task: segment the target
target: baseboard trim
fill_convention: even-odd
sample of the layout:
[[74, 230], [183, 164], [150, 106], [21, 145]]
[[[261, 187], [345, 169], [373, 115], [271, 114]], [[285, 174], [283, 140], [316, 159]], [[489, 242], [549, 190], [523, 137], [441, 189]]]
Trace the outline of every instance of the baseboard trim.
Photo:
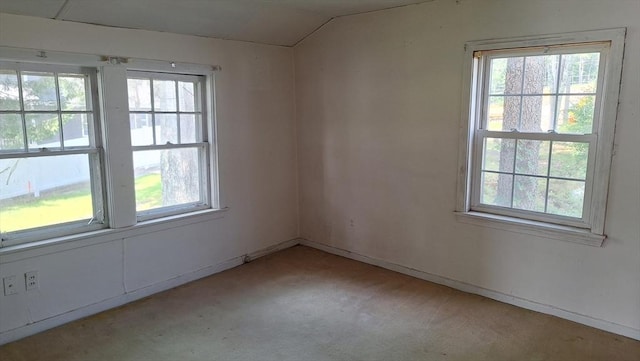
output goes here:
[[138, 289], [89, 305], [61, 314], [0, 333], [0, 345], [15, 341], [62, 325], [70, 322], [96, 314], [152, 295], [203, 278], [241, 265], [249, 260], [253, 260], [270, 254], [300, 244], [299, 239], [292, 239], [263, 249], [243, 255], [185, 274], [142, 288]]
[[631, 338], [636, 340], [640, 340], [640, 330], [626, 326], [580, 314], [570, 311], [518, 297], [510, 295], [440, 276], [421, 271], [386, 261], [370, 257], [342, 249], [305, 239], [299, 239], [300, 244], [329, 253], [358, 261], [394, 271], [431, 282], [443, 285], [465, 292], [479, 295], [502, 302], [538, 312], [555, 316], [592, 327]]
[[301, 239], [297, 238], [294, 238], [266, 248], [250, 253], [244, 256], [244, 261], [249, 262], [261, 257], [283, 250], [300, 244]]
[[238, 266], [242, 264], [299, 244], [340, 256], [376, 266], [449, 287], [527, 309], [555, 316], [634, 339], [640, 340], [640, 330], [626, 326], [580, 314], [533, 301], [502, 293], [407, 267], [305, 239], [300, 238], [290, 240], [253, 252], [227, 260], [211, 266], [139, 289], [77, 309], [23, 326], [0, 333], [0, 345], [15, 341], [79, 319], [93, 315], [158, 293]]

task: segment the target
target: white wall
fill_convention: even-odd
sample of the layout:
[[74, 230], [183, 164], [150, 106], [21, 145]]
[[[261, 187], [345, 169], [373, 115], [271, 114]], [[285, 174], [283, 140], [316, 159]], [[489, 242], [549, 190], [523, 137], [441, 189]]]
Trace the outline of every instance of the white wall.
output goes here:
[[[296, 88], [296, 116], [298, 125], [301, 237], [377, 259], [608, 322], [631, 335], [640, 335], [640, 151], [640, 3], [636, 0], [588, 0], [504, 1], [438, 0], [430, 3], [335, 19], [295, 48]], [[454, 217], [459, 124], [461, 111], [463, 46], [466, 41], [608, 28], [628, 27], [616, 140], [616, 154], [613, 162], [606, 225], [607, 241], [603, 248], [594, 247], [460, 223]]]
[[[22, 277], [25, 271], [38, 270], [40, 274], [40, 290], [28, 293], [23, 290], [17, 295], [5, 296], [0, 293], [0, 343], [28, 331], [15, 331], [28, 324], [62, 316], [71, 311], [116, 303], [137, 292], [175, 284], [233, 263], [224, 262], [242, 255], [269, 247], [297, 236], [297, 186], [294, 111], [293, 53], [291, 48], [279, 47], [154, 32], [111, 28], [4, 14], [0, 14], [0, 46], [6, 46], [163, 60], [218, 65], [224, 69], [217, 75], [218, 125], [221, 186], [225, 206], [231, 207], [222, 218], [207, 216], [197, 218], [188, 222], [159, 226], [18, 252], [0, 251], [0, 278], [10, 275]], [[182, 280], [174, 278], [187, 275]]]

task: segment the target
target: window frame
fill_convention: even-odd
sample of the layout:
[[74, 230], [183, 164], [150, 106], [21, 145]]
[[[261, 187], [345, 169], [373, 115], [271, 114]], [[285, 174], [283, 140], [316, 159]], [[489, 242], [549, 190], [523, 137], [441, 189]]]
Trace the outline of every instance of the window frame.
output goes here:
[[[464, 222], [597, 246], [601, 246], [605, 238], [604, 224], [616, 118], [626, 28], [504, 39], [473, 41], [465, 44], [465, 55], [463, 73], [463, 91], [459, 149], [456, 212], [458, 220]], [[597, 89], [595, 115], [592, 135], [577, 135], [553, 133], [518, 133], [527, 139], [536, 138], [558, 140], [567, 139], [587, 141], [596, 145], [589, 148], [588, 169], [587, 179], [593, 179], [585, 184], [585, 199], [582, 219], [543, 214], [509, 208], [488, 207], [479, 203], [480, 173], [483, 139], [496, 132], [482, 129], [487, 97], [485, 93], [488, 83], [487, 71], [489, 64], [482, 52], [495, 55], [506, 52], [515, 52], [524, 56], [526, 52], [552, 51], [571, 54], [571, 45], [577, 45], [583, 48], [593, 47], [597, 48], [603, 43], [608, 43], [608, 51], [600, 56], [601, 69], [599, 76], [602, 86]], [[502, 131], [499, 138], [512, 137], [517, 135]]]
[[[176, 114], [179, 122], [180, 114], [187, 113], [199, 114], [200, 118], [197, 122], [199, 139], [190, 143], [174, 143], [146, 145], [131, 145], [132, 154], [137, 151], [147, 151], [173, 149], [192, 148], [198, 149], [198, 161], [200, 173], [200, 201], [155, 208], [136, 212], [138, 222], [211, 208], [211, 185], [210, 174], [211, 156], [210, 152], [208, 115], [206, 103], [207, 96], [206, 77], [202, 75], [171, 73], [154, 71], [127, 70], [127, 79], [149, 79], [151, 90], [151, 109], [147, 111], [133, 111], [129, 109], [129, 114], [151, 114], [151, 125], [155, 144], [155, 114]], [[181, 112], [179, 108], [178, 89], [176, 89], [176, 111], [156, 111], [154, 105], [153, 80], [189, 81], [197, 85], [196, 108], [193, 112]]]
[[[587, 134], [561, 133], [555, 132], [529, 132], [517, 131], [513, 132], [489, 130], [487, 125], [490, 93], [489, 85], [490, 79], [490, 64], [493, 59], [502, 58], [506, 55], [517, 56], [560, 55], [587, 53], [599, 53], [600, 69], [604, 69], [609, 51], [609, 44], [600, 42], [577, 46], [573, 45], [501, 50], [493, 51], [482, 51], [478, 63], [479, 76], [482, 85], [476, 90], [478, 98], [479, 109], [476, 113], [476, 124], [473, 154], [472, 186], [470, 210], [520, 218], [582, 228], [590, 228], [591, 202], [591, 196], [584, 196], [581, 218], [565, 216], [491, 205], [481, 204], [481, 174], [484, 140], [488, 138], [501, 139], [528, 140], [534, 140], [556, 142], [577, 142], [589, 144], [587, 171], [585, 182], [585, 195], [591, 195], [593, 187], [594, 167], [598, 136], [598, 131]], [[597, 81], [598, 88], [594, 94], [597, 100], [594, 105], [593, 129], [600, 129], [600, 110], [602, 102], [602, 86], [604, 82], [604, 71], [599, 71]], [[545, 93], [544, 96], [554, 96], [556, 107], [560, 96], [567, 96], [556, 89], [556, 93]], [[536, 178], [557, 179], [562, 177], [552, 177], [549, 173], [545, 176], [535, 176]], [[532, 94], [517, 94], [521, 99]], [[512, 173], [514, 177], [519, 175], [514, 168]], [[549, 157], [553, 156], [550, 149]]]
[[[95, 121], [95, 138], [101, 154], [101, 180], [104, 224], [93, 223], [86, 228], [86, 223], [79, 224], [79, 228], [64, 226], [60, 233], [49, 228], [31, 231], [24, 237], [0, 240], [0, 252], [11, 252], [61, 243], [80, 241], [84, 244], [115, 234], [137, 234], [146, 229], [167, 229], [177, 224], [187, 224], [195, 221], [221, 218], [228, 208], [220, 190], [216, 103], [216, 74], [222, 70], [221, 66], [170, 61], [41, 50], [0, 46], [0, 61], [7, 63], [19, 63], [40, 68], [49, 67], [88, 67], [96, 74], [91, 85], [98, 88], [91, 99]], [[208, 187], [209, 199], [207, 207], [172, 213], [165, 213], [152, 219], [138, 219], [135, 208], [133, 166], [127, 95], [127, 71], [136, 71], [203, 76], [202, 93], [204, 97], [202, 109], [207, 115], [203, 120], [207, 127], [205, 135], [208, 140], [206, 171], [209, 179]]]
[[[25, 115], [30, 113], [57, 114], [60, 122], [64, 114], [87, 114], [87, 121], [89, 146], [64, 146], [64, 131], [60, 123], [60, 147], [52, 148], [29, 149], [28, 144], [23, 145], [27, 148], [19, 151], [0, 151], [0, 159], [17, 159], [86, 154], [89, 165], [89, 178], [92, 198], [93, 216], [89, 218], [74, 221], [62, 222], [49, 225], [2, 233], [0, 241], [0, 247], [36, 241], [46, 238], [60, 237], [74, 234], [99, 230], [108, 227], [108, 215], [106, 211], [106, 187], [104, 179], [105, 165], [101, 135], [101, 123], [99, 115], [101, 110], [98, 92], [98, 80], [96, 68], [77, 65], [64, 65], [44, 63], [34, 63], [17, 60], [10, 60], [0, 59], [0, 65], [4, 69], [9, 69], [17, 71], [19, 88], [20, 110], [0, 111], [4, 114], [19, 113], [25, 133]], [[57, 110], [26, 110], [24, 105], [21, 72], [37, 72], [54, 73], [56, 77], [55, 85], [56, 89]], [[60, 100], [60, 91], [57, 79], [58, 74], [83, 74], [87, 76], [88, 86], [85, 90], [87, 102], [91, 105], [90, 109], [83, 111], [66, 111], [61, 109]], [[24, 133], [25, 142], [28, 134]]]

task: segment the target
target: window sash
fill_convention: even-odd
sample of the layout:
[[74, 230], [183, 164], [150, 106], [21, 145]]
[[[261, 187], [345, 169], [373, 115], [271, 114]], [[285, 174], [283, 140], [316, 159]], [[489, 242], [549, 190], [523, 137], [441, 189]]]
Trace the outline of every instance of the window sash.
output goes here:
[[89, 178], [92, 200], [93, 216], [89, 218], [24, 229], [2, 233], [2, 237], [0, 247], [4, 247], [12, 245], [25, 243], [47, 238], [59, 237], [84, 232], [102, 229], [108, 227], [108, 221], [106, 213], [104, 187], [102, 164], [100, 160], [104, 158], [101, 149], [87, 149], [83, 150], [73, 150], [50, 152], [18, 154], [8, 154], [0, 155], [0, 159], [14, 159], [42, 157], [42, 158], [59, 156], [64, 155], [72, 155], [83, 154], [88, 155], [89, 167], [90, 174]]
[[[583, 95], [596, 95], [592, 130], [593, 133], [598, 133], [600, 128], [600, 117], [603, 98], [604, 81], [606, 70], [607, 59], [609, 52], [611, 46], [609, 42], [595, 42], [593, 43], [572, 44], [540, 47], [532, 47], [521, 49], [506, 49], [482, 51], [474, 53], [479, 59], [477, 71], [480, 78], [481, 89], [477, 89], [481, 105], [479, 114], [480, 118], [475, 122], [477, 129], [488, 129], [489, 96], [511, 96], [523, 98], [529, 96], [551, 96], [555, 98], [556, 104], [560, 96]], [[490, 92], [490, 73], [491, 61], [495, 59], [550, 55], [563, 55], [584, 54], [586, 53], [599, 53], [599, 66], [595, 93], [561, 93], [558, 88], [555, 92], [536, 94], [494, 94]], [[557, 82], [560, 82], [560, 73], [562, 67], [558, 66]], [[554, 114], [553, 124], [556, 125], [557, 119], [557, 114]]]
[[198, 163], [200, 178], [199, 180], [200, 186], [199, 188], [200, 192], [198, 201], [178, 204], [174, 205], [158, 207], [152, 209], [137, 211], [137, 215], [138, 221], [143, 221], [161, 217], [174, 215], [210, 208], [211, 204], [209, 189], [210, 189], [209, 180], [209, 165], [208, 156], [210, 147], [208, 143], [200, 142], [202, 143], [178, 144], [170, 144], [132, 147], [134, 153], [137, 151], [162, 150], [179, 149], [198, 149]]
[[[531, 133], [501, 132], [478, 130], [475, 135], [474, 146], [473, 172], [471, 179], [471, 210], [516, 217], [557, 224], [573, 226], [581, 228], [588, 228], [591, 215], [591, 197], [593, 186], [593, 178], [597, 139], [597, 135], [580, 135], [549, 133]], [[535, 140], [555, 142], [566, 142], [587, 143], [589, 147], [586, 176], [584, 180], [585, 186], [582, 213], [582, 217], [578, 218], [514, 208], [485, 204], [481, 202], [481, 197], [483, 153], [483, 149], [486, 138], [525, 140]], [[517, 173], [514, 168], [512, 172], [489, 171], [493, 173], [510, 174], [514, 176], [520, 175], [537, 178], [567, 180], [574, 180], [573, 178], [559, 177], [554, 177], [549, 174], [545, 176]], [[544, 196], [548, 201], [548, 193]], [[550, 158], [552, 153], [550, 149]]]
[[[29, 149], [26, 125], [25, 114], [56, 114], [58, 118], [60, 145], [59, 147], [48, 147], [46, 151], [56, 152], [68, 149], [95, 149], [101, 146], [100, 137], [95, 136], [99, 133], [98, 113], [100, 112], [96, 70], [91, 68], [63, 65], [41, 64], [23, 63], [0, 61], [0, 68], [10, 70], [16, 71], [19, 91], [19, 101], [20, 109], [14, 110], [0, 110], [0, 114], [12, 114], [19, 115], [22, 123], [23, 139], [24, 147], [22, 151], [16, 150], [0, 150], [0, 154], [8, 153], [13, 154], [25, 154], [33, 152], [41, 152], [42, 148], [34, 149]], [[56, 105], [56, 109], [50, 110], [26, 110], [23, 93], [22, 74], [24, 72], [53, 73], [55, 78]], [[58, 80], [60, 75], [66, 74], [80, 74], [86, 76], [85, 87], [85, 97], [87, 104], [87, 109], [83, 110], [62, 110], [61, 101], [60, 86]], [[64, 115], [72, 115], [75, 114], [83, 114], [87, 116], [88, 135], [89, 145], [83, 146], [65, 146], [64, 137], [64, 128], [62, 124], [62, 119]]]

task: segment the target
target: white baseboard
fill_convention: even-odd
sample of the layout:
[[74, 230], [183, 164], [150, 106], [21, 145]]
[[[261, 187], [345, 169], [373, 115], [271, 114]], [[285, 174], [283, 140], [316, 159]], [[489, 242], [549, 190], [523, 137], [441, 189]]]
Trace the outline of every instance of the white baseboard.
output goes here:
[[640, 330], [626, 326], [580, 314], [548, 305], [510, 295], [436, 275], [428, 273], [393, 263], [369, 257], [345, 250], [304, 239], [299, 239], [300, 244], [340, 256], [387, 269], [431, 282], [443, 285], [469, 293], [480, 295], [495, 300], [527, 309], [555, 316], [592, 327], [634, 339], [640, 340]]
[[101, 312], [144, 298], [149, 296], [240, 265], [247, 261], [251, 261], [275, 252], [300, 244], [314, 248], [333, 254], [376, 266], [463, 291], [479, 295], [527, 309], [555, 316], [634, 339], [640, 340], [640, 330], [603, 320], [565, 310], [495, 291], [413, 269], [406, 267], [304, 239], [292, 239], [267, 248], [244, 255], [183, 275], [93, 304], [4, 332], [0, 334], [0, 345], [4, 344]]
[[244, 256], [244, 261], [249, 262], [258, 258], [295, 246], [299, 244], [301, 240], [297, 238], [282, 242], [278, 244], [268, 247], [267, 248], [250, 253]]
[[230, 259], [214, 265], [209, 266], [199, 270], [170, 279], [111, 298], [42, 320], [0, 333], [0, 345], [4, 344], [45, 331], [52, 328], [126, 304], [181, 285], [242, 265], [246, 260], [253, 260], [267, 255], [299, 244], [299, 239], [292, 239], [264, 249]]

